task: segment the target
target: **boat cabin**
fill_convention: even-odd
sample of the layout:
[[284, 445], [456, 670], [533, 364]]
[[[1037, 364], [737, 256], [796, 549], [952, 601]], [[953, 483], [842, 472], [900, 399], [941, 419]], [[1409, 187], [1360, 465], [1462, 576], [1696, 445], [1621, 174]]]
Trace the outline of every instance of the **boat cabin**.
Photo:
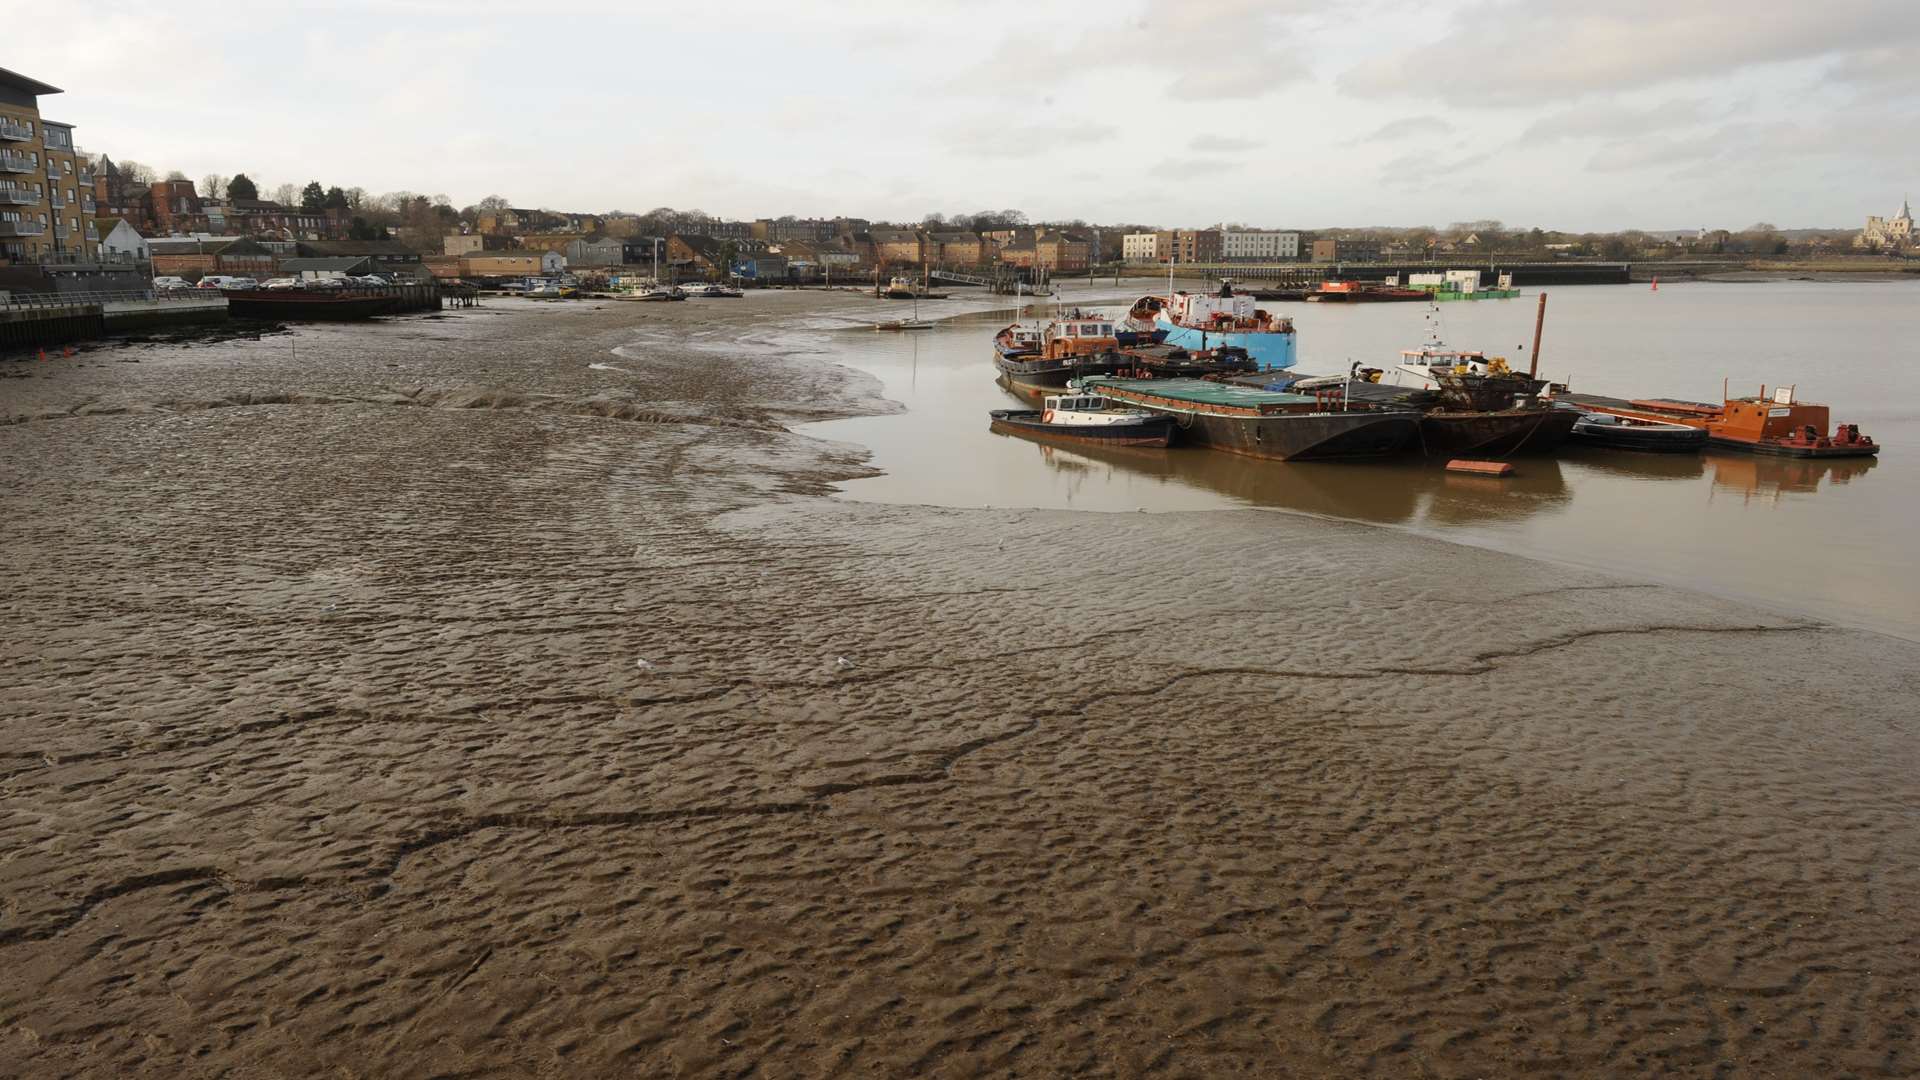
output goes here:
[[1189, 329], [1218, 332], [1292, 333], [1292, 321], [1284, 317], [1277, 317], [1258, 307], [1255, 297], [1234, 292], [1230, 283], [1224, 282], [1217, 294], [1200, 294], [1176, 292], [1164, 304], [1164, 314], [1174, 325]]
[[1108, 318], [1090, 317], [1059, 319], [1050, 323], [1044, 333], [1044, 356], [1053, 359], [1091, 355], [1112, 351], [1119, 346], [1115, 323]]

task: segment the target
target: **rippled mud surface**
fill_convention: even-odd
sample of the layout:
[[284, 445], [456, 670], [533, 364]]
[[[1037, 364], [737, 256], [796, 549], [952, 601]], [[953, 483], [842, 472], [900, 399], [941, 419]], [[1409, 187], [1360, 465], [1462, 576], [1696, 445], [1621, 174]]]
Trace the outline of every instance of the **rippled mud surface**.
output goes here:
[[204, 346], [103, 349], [0, 382], [0, 840], [0, 1076], [1642, 1075], [1902, 1076], [1915, 1072], [1920, 666], [1914, 645], [1670, 590], [1367, 527], [1277, 513], [1103, 514], [868, 505], [819, 495], [864, 468], [859, 450], [788, 434], [795, 423], [888, 407], [829, 355], [766, 349], [763, 328], [860, 301], [801, 293], [657, 306], [496, 304], [477, 313]]

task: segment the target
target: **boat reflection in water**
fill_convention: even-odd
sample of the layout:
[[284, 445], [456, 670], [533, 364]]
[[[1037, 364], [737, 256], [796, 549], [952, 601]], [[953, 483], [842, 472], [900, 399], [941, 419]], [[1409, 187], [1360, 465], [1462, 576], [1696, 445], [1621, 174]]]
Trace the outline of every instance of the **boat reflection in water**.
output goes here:
[[1874, 457], [1819, 459], [1769, 457], [1717, 453], [1709, 453], [1703, 460], [1712, 473], [1713, 492], [1735, 492], [1747, 498], [1777, 498], [1789, 494], [1808, 494], [1817, 491], [1824, 480], [1831, 486], [1847, 485], [1875, 467], [1879, 460]]
[[1449, 474], [1440, 465], [1417, 458], [1369, 464], [1361, 468], [1335, 463], [1268, 463], [1187, 446], [1163, 450], [1075, 445], [1071, 447], [1034, 443], [1035, 456], [1045, 465], [1082, 483], [1101, 484], [1124, 472], [1174, 486], [1204, 489], [1250, 505], [1387, 525], [1443, 524], [1512, 521], [1564, 505], [1571, 496], [1558, 462], [1551, 459], [1529, 459], [1516, 475], [1500, 479]]

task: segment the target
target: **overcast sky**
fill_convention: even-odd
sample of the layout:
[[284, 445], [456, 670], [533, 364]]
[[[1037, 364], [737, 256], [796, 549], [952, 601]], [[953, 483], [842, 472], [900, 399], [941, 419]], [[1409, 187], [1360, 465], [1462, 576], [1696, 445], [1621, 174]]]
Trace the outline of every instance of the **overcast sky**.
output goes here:
[[1019, 208], [1035, 218], [1198, 226], [1226, 220], [1275, 227], [1442, 224], [1482, 218], [1559, 229], [1857, 225], [1920, 190], [1920, 0], [1434, 0], [1058, 2], [598, 2], [383, 0], [377, 3], [160, 5], [92, 2], [81, 34], [65, 3], [21, 5], [7, 14], [13, 42], [0, 64], [66, 89], [41, 103], [50, 117], [76, 124], [81, 147], [194, 176], [245, 171], [267, 189], [287, 181], [446, 194], [459, 206], [497, 192], [519, 205], [579, 210], [697, 208], [728, 217], [836, 214], [914, 220], [927, 213]]

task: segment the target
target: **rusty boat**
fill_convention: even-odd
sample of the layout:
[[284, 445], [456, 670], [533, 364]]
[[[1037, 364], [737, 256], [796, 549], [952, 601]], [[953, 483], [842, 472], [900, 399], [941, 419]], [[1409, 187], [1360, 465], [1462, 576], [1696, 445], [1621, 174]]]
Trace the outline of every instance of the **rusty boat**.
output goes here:
[[1081, 390], [1122, 404], [1171, 417], [1182, 441], [1255, 458], [1289, 461], [1354, 459], [1385, 456], [1404, 450], [1418, 435], [1418, 412], [1407, 408], [1344, 400], [1337, 393], [1297, 394], [1200, 379], [1125, 379], [1101, 375], [1080, 380]]
[[1731, 397], [1724, 386], [1720, 404], [1660, 398], [1624, 399], [1564, 392], [1554, 398], [1587, 413], [1611, 415], [1639, 421], [1679, 425], [1704, 430], [1708, 448], [1757, 454], [1801, 458], [1841, 458], [1874, 456], [1881, 447], [1851, 422], [1830, 426], [1830, 406], [1797, 400], [1795, 386], [1776, 387], [1770, 395], [1766, 385], [1753, 397]]

